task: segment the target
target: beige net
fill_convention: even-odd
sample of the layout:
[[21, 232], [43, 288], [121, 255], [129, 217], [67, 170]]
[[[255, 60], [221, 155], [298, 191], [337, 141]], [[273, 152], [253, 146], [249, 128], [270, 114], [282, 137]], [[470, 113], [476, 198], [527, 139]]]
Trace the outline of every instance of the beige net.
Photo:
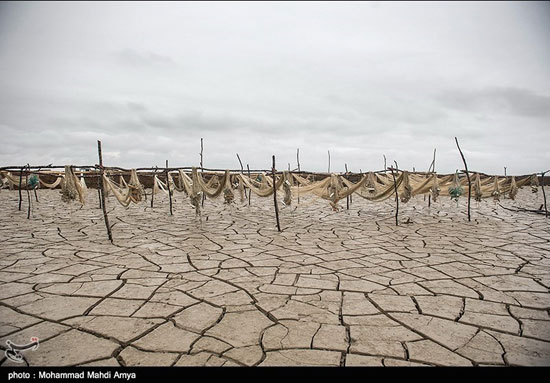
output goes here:
[[62, 188], [61, 192], [62, 196], [62, 200], [65, 202], [70, 202], [78, 199], [81, 204], [85, 204], [85, 190], [77, 176], [74, 173], [72, 167], [67, 165], [65, 168], [65, 172], [62, 183], [61, 182]]

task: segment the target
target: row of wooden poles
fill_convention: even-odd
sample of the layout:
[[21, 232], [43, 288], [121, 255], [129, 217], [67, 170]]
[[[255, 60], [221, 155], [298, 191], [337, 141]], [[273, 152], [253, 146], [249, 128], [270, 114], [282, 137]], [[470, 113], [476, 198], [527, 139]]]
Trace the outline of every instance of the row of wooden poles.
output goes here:
[[[125, 172], [130, 170], [118, 167], [104, 167], [103, 164], [101, 141], [97, 141], [98, 149], [99, 165], [89, 166], [74, 166], [81, 168], [90, 168], [94, 167], [99, 169], [99, 176], [90, 176], [93, 177], [98, 177], [98, 193], [109, 240], [113, 243], [113, 238], [105, 203], [105, 187], [103, 179], [106, 170], [117, 170]], [[262, 172], [266, 173], [270, 171], [273, 179], [273, 194], [275, 215], [278, 232], [281, 232], [276, 185], [276, 174], [283, 173], [276, 171], [275, 155], [272, 156], [272, 166], [270, 170], [255, 170], [251, 171], [247, 163], [248, 176], [253, 172]], [[467, 211], [468, 221], [471, 221], [471, 180], [466, 160], [455, 136], [455, 141], [463, 162], [465, 169], [461, 171], [466, 174], [468, 185], [468, 196]], [[22, 184], [23, 173], [25, 172], [26, 182], [28, 186], [28, 175], [32, 169], [44, 169], [61, 168], [62, 166], [31, 166], [28, 164], [22, 167], [2, 167], [0, 170], [13, 169], [15, 168], [20, 170], [19, 179], [19, 185]], [[396, 226], [399, 226], [399, 199], [395, 172], [399, 170], [395, 160], [395, 167], [392, 165], [379, 172], [385, 172], [390, 171], [394, 182], [394, 186], [396, 206], [395, 219]], [[164, 171], [166, 176], [170, 207], [170, 214], [173, 215], [172, 200], [172, 193], [168, 179], [168, 174], [170, 171], [183, 169], [192, 169], [192, 167], [169, 168], [167, 159]], [[203, 141], [201, 137], [200, 171], [225, 171], [222, 169], [207, 169], [203, 168]], [[540, 173], [535, 173], [542, 175], [542, 188], [544, 199], [545, 216], [548, 217], [548, 213], [544, 188], [544, 176], [550, 170]], [[298, 173], [312, 175], [326, 175], [324, 173], [302, 172], [300, 168], [299, 155], [299, 149], [297, 150], [297, 157]], [[30, 192], [27, 186], [28, 208], [27, 218], [30, 219], [31, 209], [31, 201]], [[435, 170], [435, 149], [434, 152], [434, 158], [427, 174]], [[21, 210], [22, 202], [22, 194], [20, 185], [19, 190], [19, 210]], [[347, 210], [352, 201], [351, 195], [346, 198]], [[136, 170], [150, 170], [157, 171], [158, 167], [150, 168], [137, 168]], [[241, 166], [241, 172], [245, 172], [242, 163], [238, 154], [237, 157]], [[154, 193], [151, 194], [151, 207], [153, 207], [154, 197]], [[251, 191], [249, 190], [248, 202], [250, 206]], [[36, 200], [38, 203], [38, 198], [35, 187], [34, 191]], [[204, 206], [205, 195], [203, 193], [202, 206]], [[330, 151], [329, 154], [329, 173], [325, 173], [330, 174]], [[346, 174], [348, 174], [346, 163]], [[420, 174], [425, 172], [416, 172]]]

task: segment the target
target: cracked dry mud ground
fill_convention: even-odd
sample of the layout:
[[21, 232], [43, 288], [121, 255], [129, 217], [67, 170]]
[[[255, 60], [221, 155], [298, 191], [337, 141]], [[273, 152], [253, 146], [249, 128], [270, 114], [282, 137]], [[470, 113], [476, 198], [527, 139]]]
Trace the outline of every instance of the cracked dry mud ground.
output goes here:
[[[0, 219], [0, 345], [4, 350], [8, 339], [21, 344], [36, 336], [41, 340], [38, 350], [23, 352], [29, 366], [135, 366], [213, 366], [330, 365], [334, 366], [489, 365], [550, 365], [550, 221], [541, 215], [509, 212], [489, 200], [472, 204], [472, 223], [467, 222], [464, 197], [458, 207], [446, 197], [429, 207], [421, 195], [400, 206], [400, 227], [394, 225], [394, 200], [375, 204], [356, 198], [348, 211], [332, 212], [327, 203], [302, 196], [300, 206], [281, 209], [282, 234], [276, 231], [272, 198], [252, 198], [252, 207], [238, 203], [228, 208], [221, 200], [206, 200], [202, 225], [197, 221], [187, 199], [175, 194], [174, 216], [170, 216], [166, 195], [156, 196], [154, 210], [147, 202], [124, 209], [111, 196], [107, 202], [115, 240], [113, 245], [108, 242], [95, 190], [90, 190], [87, 205], [62, 203], [59, 191], [39, 190], [39, 203], [33, 202], [33, 219], [26, 220], [26, 194], [21, 212], [17, 211], [18, 192], [1, 190], [0, 199], [3, 213]], [[503, 206], [539, 207], [543, 195], [521, 190], [517, 201], [502, 200]], [[4, 367], [17, 365], [4, 357], [0, 362]]]

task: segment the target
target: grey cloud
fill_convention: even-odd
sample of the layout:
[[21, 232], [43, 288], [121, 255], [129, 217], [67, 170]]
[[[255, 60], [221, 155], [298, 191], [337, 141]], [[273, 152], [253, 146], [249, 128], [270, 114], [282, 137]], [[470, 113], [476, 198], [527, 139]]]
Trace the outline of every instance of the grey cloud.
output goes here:
[[503, 113], [529, 117], [546, 117], [550, 116], [550, 97], [536, 93], [536, 92], [526, 89], [511, 87], [489, 87], [479, 90], [446, 90], [439, 95], [437, 99], [443, 106], [453, 109], [478, 113]]
[[149, 67], [150, 66], [162, 66], [171, 65], [175, 64], [174, 60], [170, 57], [151, 52], [141, 52], [131, 49], [124, 49], [113, 53], [113, 55], [120, 63], [138, 67], [143, 66]]

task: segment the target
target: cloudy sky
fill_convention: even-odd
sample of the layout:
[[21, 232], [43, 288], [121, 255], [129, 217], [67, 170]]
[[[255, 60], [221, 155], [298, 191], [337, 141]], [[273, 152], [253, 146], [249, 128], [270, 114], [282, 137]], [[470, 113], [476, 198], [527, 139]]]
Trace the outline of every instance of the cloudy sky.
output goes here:
[[239, 168], [236, 153], [253, 168], [270, 168], [272, 154], [276, 155], [279, 168], [296, 167], [296, 148], [300, 148], [301, 169], [327, 171], [327, 149], [331, 153], [331, 171], [343, 171], [345, 162], [351, 171], [382, 169], [384, 155], [404, 169], [428, 170], [433, 151], [437, 147], [437, 171], [450, 172], [463, 167], [453, 137], [458, 137], [471, 169], [492, 173], [524, 174], [550, 169], [550, 2], [403, 2], [241, 2], [165, 2], [79, 2], [1, 2], [0, 13], [0, 164], [97, 164], [97, 139], [102, 140], [105, 165], [131, 167], [162, 165], [167, 158], [172, 166], [199, 165], [200, 137], [204, 138], [205, 167]]

